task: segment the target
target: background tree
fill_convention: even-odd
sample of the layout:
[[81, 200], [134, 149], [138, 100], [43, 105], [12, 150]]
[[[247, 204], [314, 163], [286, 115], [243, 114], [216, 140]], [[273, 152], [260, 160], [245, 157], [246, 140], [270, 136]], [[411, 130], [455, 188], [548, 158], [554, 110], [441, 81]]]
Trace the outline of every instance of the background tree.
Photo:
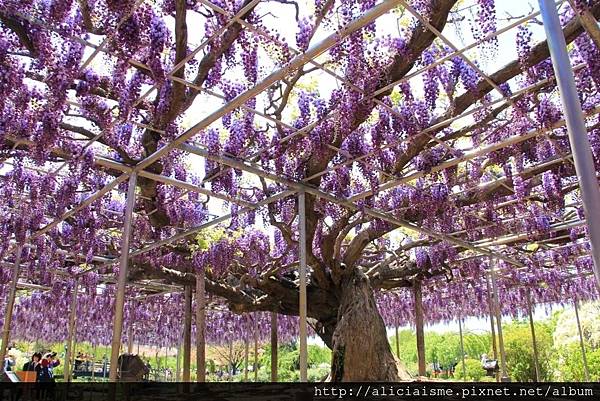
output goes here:
[[[572, 307], [568, 308], [555, 314], [553, 321], [555, 325], [553, 336], [555, 351], [554, 366], [558, 379], [566, 381], [586, 381], [578, 330], [575, 317]], [[597, 301], [589, 303], [580, 303], [579, 310], [583, 333], [589, 372], [592, 380], [600, 376], [600, 366], [599, 362], [600, 348], [598, 328], [598, 313], [600, 305]]]
[[[509, 376], [517, 381], [530, 382], [536, 381], [535, 366], [533, 356], [533, 348], [530, 329], [528, 322], [520, 321], [522, 322], [515, 322], [507, 326], [503, 332]], [[552, 332], [547, 324], [535, 323], [537, 345], [539, 358], [540, 376], [540, 381], [552, 381], [554, 376], [551, 364], [553, 348]]]

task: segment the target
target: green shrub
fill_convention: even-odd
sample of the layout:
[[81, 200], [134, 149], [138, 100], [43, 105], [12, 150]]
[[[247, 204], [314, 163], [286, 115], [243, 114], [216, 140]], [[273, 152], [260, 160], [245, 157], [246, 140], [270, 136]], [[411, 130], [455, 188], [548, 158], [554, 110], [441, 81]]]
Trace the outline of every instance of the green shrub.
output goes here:
[[[505, 326], [504, 332], [504, 344], [506, 352], [507, 364], [508, 373], [512, 380], [523, 382], [536, 381], [535, 371], [534, 354], [529, 323], [527, 322], [516, 322]], [[536, 323], [535, 325], [538, 354], [538, 360], [540, 371], [540, 380], [545, 381], [551, 381], [553, 376], [550, 362], [552, 354], [553, 342], [551, 332], [548, 325], [541, 323]]]
[[[465, 359], [466, 381], [477, 382], [482, 381], [486, 374], [486, 372], [483, 368], [480, 360], [473, 359], [469, 358], [470, 359]], [[465, 377], [463, 376], [462, 363], [461, 361], [457, 366], [454, 374], [456, 379], [465, 380]]]

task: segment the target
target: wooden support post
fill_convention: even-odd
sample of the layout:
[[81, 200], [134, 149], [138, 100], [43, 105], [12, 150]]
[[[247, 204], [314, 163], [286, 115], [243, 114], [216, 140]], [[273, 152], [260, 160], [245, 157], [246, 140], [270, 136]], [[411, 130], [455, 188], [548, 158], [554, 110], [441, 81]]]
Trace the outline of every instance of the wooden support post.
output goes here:
[[205, 274], [204, 269], [200, 269], [196, 275], [196, 353], [197, 375], [197, 382], [206, 382], [206, 347], [205, 343], [206, 307], [205, 284]]
[[11, 281], [10, 286], [9, 294], [5, 310], [2, 337], [2, 342], [0, 350], [0, 360], [3, 364], [8, 348], [8, 344], [10, 337], [10, 327], [12, 320], [13, 313], [16, 296], [18, 279], [20, 274], [20, 266], [23, 246], [19, 245], [16, 249]]
[[418, 372], [419, 376], [426, 376], [425, 346], [424, 337], [424, 317], [422, 305], [422, 291], [421, 282], [417, 280], [414, 283], [413, 289], [414, 295], [414, 308], [415, 316], [416, 336], [417, 344], [418, 366]]
[[184, 322], [183, 345], [183, 382], [190, 382], [191, 353], [191, 334], [192, 312], [192, 290], [191, 286], [186, 286], [184, 292]]
[[575, 0], [568, 0], [573, 9], [577, 11], [581, 24], [584, 28], [595, 45], [596, 47], [600, 48], [600, 28], [596, 19], [589, 9], [585, 8], [578, 9], [575, 4]]
[[74, 282], [71, 297], [68, 332], [67, 347], [65, 355], [63, 375], [65, 381], [69, 383], [72, 379], [72, 369], [71, 361], [74, 355], [74, 348], [75, 324], [77, 308], [77, 300], [79, 284], [78, 279], [75, 279]]
[[532, 339], [533, 353], [534, 365], [535, 371], [535, 375], [536, 383], [540, 381], [541, 374], [540, 371], [538, 349], [537, 344], [534, 324], [533, 317], [532, 303], [531, 298], [531, 292], [532, 291], [528, 290], [527, 295], [527, 300], [528, 314], [529, 320]]
[[117, 381], [119, 352], [121, 347], [125, 296], [128, 272], [129, 253], [130, 241], [132, 226], [132, 215], [135, 204], [135, 194], [137, 177], [137, 173], [132, 173], [129, 178], [127, 197], [127, 202], [124, 217], [124, 227], [121, 242], [121, 251], [119, 265], [119, 270], [116, 295], [115, 304], [115, 312], [113, 324], [113, 332], [111, 348], [111, 353], [109, 377], [109, 381], [113, 382]]
[[584, 370], [585, 380], [590, 383], [590, 376], [586, 353], [585, 344], [583, 336], [583, 332], [581, 326], [578, 309], [578, 302], [576, 298], [574, 301], [574, 306], [577, 326], [579, 335], [580, 345], [582, 353], [582, 359]]
[[462, 370], [463, 374], [463, 381], [467, 381], [466, 373], [465, 356], [462, 326], [462, 317], [459, 316], [458, 322], [459, 326], [460, 345], [461, 351]]
[[276, 312], [271, 312], [271, 382], [277, 382], [278, 378], [278, 316]]

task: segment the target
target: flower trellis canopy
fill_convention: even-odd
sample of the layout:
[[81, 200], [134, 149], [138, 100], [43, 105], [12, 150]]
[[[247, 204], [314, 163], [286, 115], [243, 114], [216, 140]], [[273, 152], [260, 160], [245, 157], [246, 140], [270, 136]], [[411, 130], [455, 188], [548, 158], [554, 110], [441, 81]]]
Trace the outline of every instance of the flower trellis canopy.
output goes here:
[[[407, 289], [421, 280], [431, 320], [448, 320], [457, 302], [464, 314], [481, 315], [488, 307], [482, 302], [490, 266], [495, 267], [507, 312], [520, 310], [520, 295], [530, 291], [539, 303], [574, 296], [584, 299], [597, 297], [580, 190], [553, 68], [536, 1], [452, 0], [145, 0], [0, 0], [0, 292], [6, 299], [13, 266], [20, 260], [19, 288], [30, 289], [17, 304], [14, 326], [24, 334], [31, 319], [44, 319], [34, 305], [52, 303], [65, 313], [77, 277], [84, 311], [103, 328], [97, 338], [107, 339], [115, 284], [121, 268], [127, 271], [126, 320], [146, 322], [165, 336], [146, 342], [170, 344], [179, 338], [154, 324], [181, 316], [181, 287], [193, 285], [199, 271], [206, 276], [206, 290], [218, 308], [210, 316], [242, 326], [244, 318], [220, 316], [225, 307], [236, 313], [273, 312], [292, 316], [299, 315], [298, 293], [300, 248], [306, 247], [308, 312], [317, 333], [329, 339], [345, 301], [349, 276], [366, 278], [387, 324], [397, 324], [411, 319]], [[584, 23], [600, 16], [600, 0], [557, 1], [557, 5], [597, 170], [600, 171], [600, 58], [598, 25]], [[292, 318], [279, 322], [290, 337], [296, 335]], [[215, 341], [223, 341], [225, 331], [215, 323]], [[130, 226], [126, 203], [134, 199]], [[298, 193], [306, 194], [303, 206], [298, 203]]]

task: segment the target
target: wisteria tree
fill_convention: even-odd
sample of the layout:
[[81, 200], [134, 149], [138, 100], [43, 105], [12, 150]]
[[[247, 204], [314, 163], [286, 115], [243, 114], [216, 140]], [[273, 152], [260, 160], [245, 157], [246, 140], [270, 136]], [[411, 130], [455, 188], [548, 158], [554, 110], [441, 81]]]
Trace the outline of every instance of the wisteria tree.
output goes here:
[[[466, 270], [481, 275], [484, 259], [459, 238], [489, 252], [495, 238], [510, 246], [509, 255], [532, 274], [549, 268], [543, 249], [524, 246], [534, 240], [573, 244], [559, 252], [567, 261], [580, 255], [584, 228], [561, 223], [584, 212], [578, 203], [578, 189], [546, 42], [533, 43], [531, 26], [518, 27], [515, 58], [484, 76], [478, 63], [459, 53], [436, 34], [471, 29], [480, 57], [493, 57], [498, 51], [496, 1], [416, 0], [399, 5], [384, 21], [375, 21], [340, 40], [315, 63], [306, 64], [197, 135], [185, 148], [208, 151], [202, 163], [178, 148], [140, 173], [132, 246], [138, 249], [207, 221], [216, 209], [233, 213], [224, 235], [208, 238], [201, 233], [131, 258], [129, 281], [159, 279], [170, 284], [195, 286], [197, 271], [205, 272], [207, 292], [222, 299], [235, 312], [271, 311], [287, 315], [298, 315], [298, 200], [293, 194], [251, 211], [242, 205], [261, 202], [288, 189], [285, 182], [302, 183], [306, 188], [306, 221], [308, 265], [308, 313], [315, 331], [333, 351], [331, 380], [398, 380], [398, 370], [374, 296], [378, 291], [407, 287], [437, 276], [450, 281]], [[85, 195], [100, 189], [169, 142], [210, 111], [215, 99], [232, 100], [329, 33], [336, 33], [377, 5], [376, 0], [215, 0], [211, 2], [174, 0], [152, 2], [103, 0], [1, 1], [0, 8], [0, 140], [2, 160], [10, 167], [3, 178], [0, 232], [2, 255], [15, 242], [21, 242], [82, 201]], [[105, 260], [118, 260], [124, 196], [111, 192], [34, 239], [36, 248], [25, 255], [31, 277], [50, 282], [57, 268], [99, 265], [102, 275], [114, 275], [119, 269]], [[584, 109], [592, 117], [599, 102], [600, 53], [569, 6], [560, 9], [573, 63]], [[598, 117], [589, 118], [589, 133], [597, 163], [600, 155], [600, 127]], [[164, 184], [161, 176], [211, 190], [210, 196]], [[576, 1], [578, 9], [600, 17], [600, 1]], [[242, 160], [265, 173], [253, 176], [223, 161]], [[391, 234], [407, 223], [417, 230], [399, 234], [407, 239], [392, 247]], [[469, 123], [453, 123], [464, 112], [471, 116]], [[81, 257], [76, 261], [65, 257], [65, 251]]]

